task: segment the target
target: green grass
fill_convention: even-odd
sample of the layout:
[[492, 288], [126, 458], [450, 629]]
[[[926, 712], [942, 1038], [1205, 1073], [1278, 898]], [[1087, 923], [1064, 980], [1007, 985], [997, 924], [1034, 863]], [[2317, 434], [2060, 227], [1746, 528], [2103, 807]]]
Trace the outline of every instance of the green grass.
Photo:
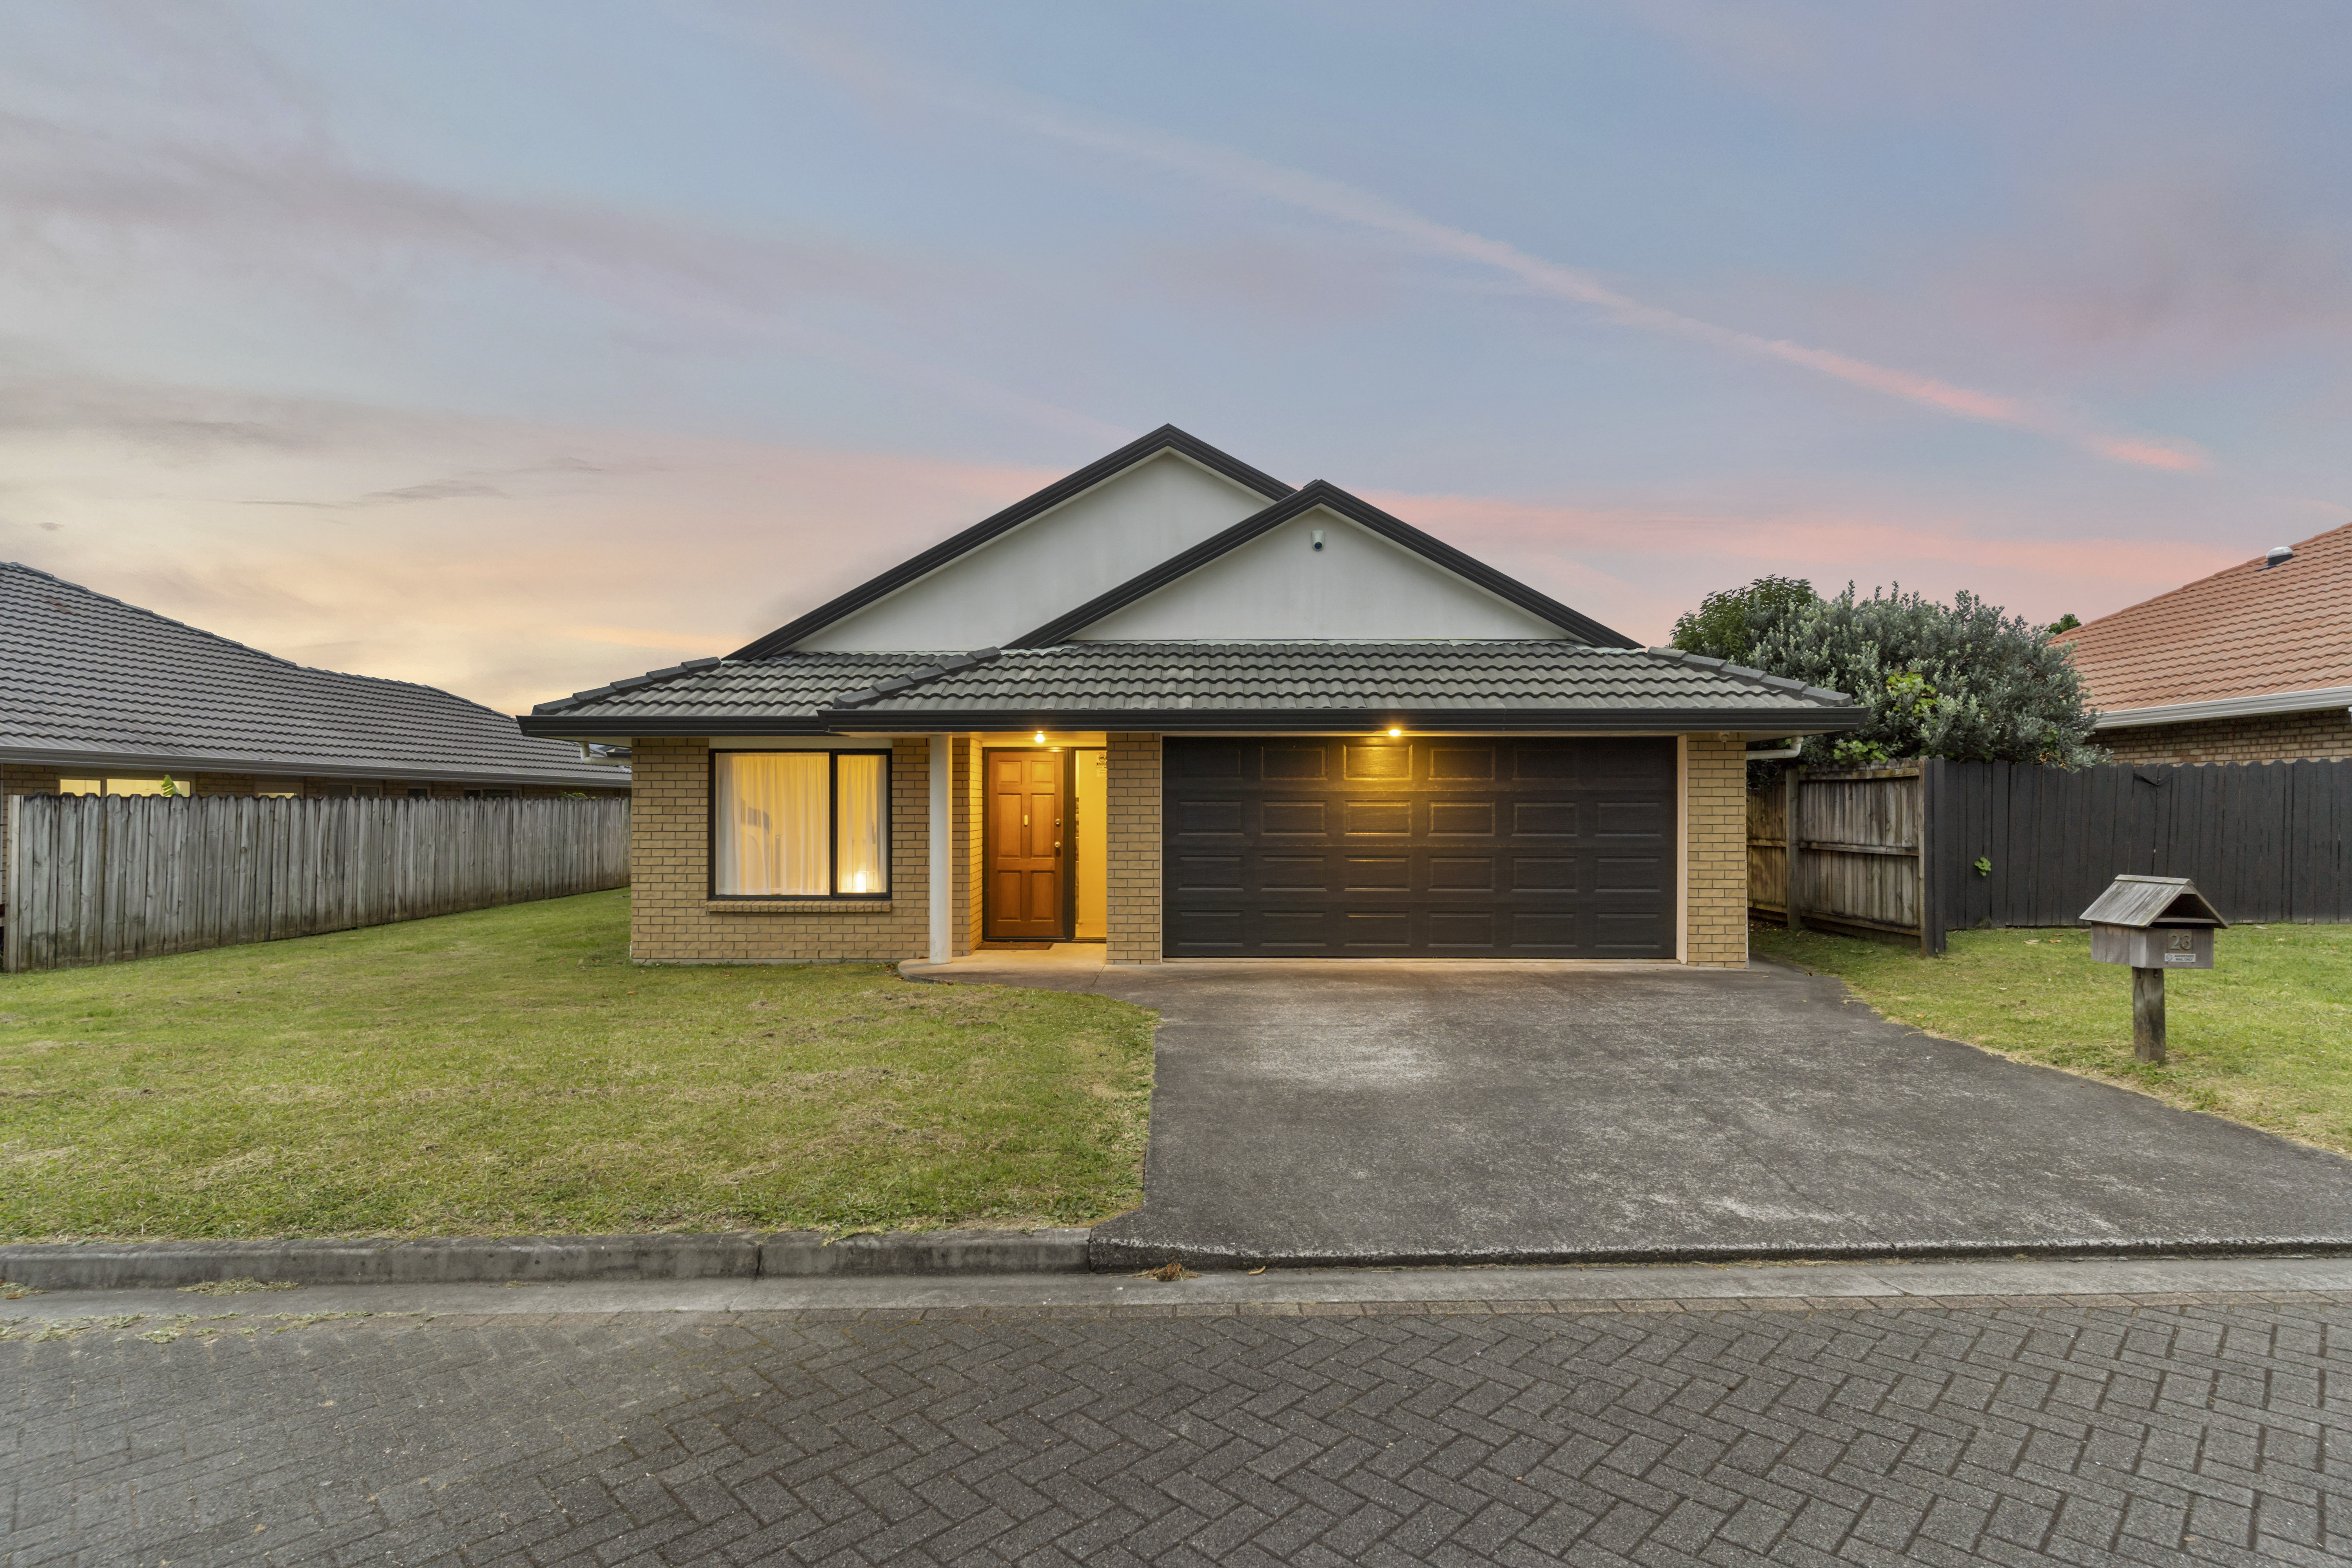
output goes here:
[[0, 976], [0, 1236], [9, 1239], [575, 1233], [1089, 1222], [1139, 1203], [1153, 1015], [1097, 995], [905, 983], [882, 965], [635, 968], [626, 960], [626, 894], [615, 891], [313, 938], [73, 971]]
[[1890, 944], [1769, 928], [1750, 933], [1756, 952], [1842, 977], [1855, 994], [1889, 1018], [2017, 1058], [2132, 1086], [2180, 1106], [2210, 1111], [2352, 1155], [2352, 926], [2238, 926], [2217, 934], [2215, 969], [2167, 974], [2168, 1063], [2158, 1068], [2133, 1060], [2129, 968], [2091, 961], [2087, 931], [2068, 930], [1968, 931], [1951, 934], [1948, 954], [1932, 960]]

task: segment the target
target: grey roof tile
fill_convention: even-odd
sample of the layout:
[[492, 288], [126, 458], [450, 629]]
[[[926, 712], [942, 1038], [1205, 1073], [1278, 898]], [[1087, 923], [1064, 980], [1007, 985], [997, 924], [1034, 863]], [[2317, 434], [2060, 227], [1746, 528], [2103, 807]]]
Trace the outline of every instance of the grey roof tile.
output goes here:
[[1060, 713], [1360, 713], [1370, 710], [1623, 714], [1730, 712], [1816, 720], [1848, 710], [1845, 698], [1796, 682], [1680, 655], [1532, 640], [1382, 643], [1099, 642], [958, 656], [935, 652], [782, 655], [694, 671], [647, 686], [541, 706], [536, 715], [611, 723], [619, 734], [634, 721], [814, 721], [827, 714], [861, 724], [899, 714], [971, 718]]
[[100, 594], [21, 563], [0, 562], [0, 756], [113, 759], [121, 765], [213, 771], [454, 779], [612, 787], [627, 782], [626, 771], [584, 763], [573, 743], [524, 736], [511, 717], [425, 685], [306, 668]]

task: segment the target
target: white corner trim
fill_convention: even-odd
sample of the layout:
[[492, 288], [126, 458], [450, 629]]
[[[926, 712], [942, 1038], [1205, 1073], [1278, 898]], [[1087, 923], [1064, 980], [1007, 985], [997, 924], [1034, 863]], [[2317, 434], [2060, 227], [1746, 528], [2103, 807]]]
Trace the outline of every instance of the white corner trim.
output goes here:
[[2095, 724], [2095, 731], [2306, 711], [2336, 707], [2352, 708], [2352, 685], [2101, 711]]

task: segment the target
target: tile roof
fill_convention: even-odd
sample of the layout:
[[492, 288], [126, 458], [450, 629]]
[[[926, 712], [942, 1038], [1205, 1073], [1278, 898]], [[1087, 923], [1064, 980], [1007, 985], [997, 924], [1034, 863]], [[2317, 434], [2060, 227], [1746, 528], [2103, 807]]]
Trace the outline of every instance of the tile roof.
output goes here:
[[2272, 568], [2252, 560], [2090, 623], [2067, 637], [2096, 708], [2120, 710], [2352, 686], [2352, 523], [2296, 544], [2294, 557]]
[[810, 726], [881, 727], [896, 720], [969, 724], [1056, 716], [1125, 717], [1146, 728], [1218, 716], [1307, 722], [1319, 714], [1351, 721], [1366, 713], [1623, 720], [1668, 716], [1841, 728], [1855, 711], [1843, 695], [1669, 650], [1630, 650], [1535, 640], [1385, 643], [1099, 642], [971, 654], [796, 654], [677, 668], [625, 689], [608, 688], [538, 708], [525, 723], [540, 731], [628, 733], [632, 727], [795, 721]]
[[375, 776], [614, 787], [627, 783], [626, 770], [584, 763], [575, 744], [524, 736], [510, 717], [431, 687], [303, 667], [104, 595], [21, 563], [0, 562], [0, 756], [96, 767], [111, 765], [362, 777]]

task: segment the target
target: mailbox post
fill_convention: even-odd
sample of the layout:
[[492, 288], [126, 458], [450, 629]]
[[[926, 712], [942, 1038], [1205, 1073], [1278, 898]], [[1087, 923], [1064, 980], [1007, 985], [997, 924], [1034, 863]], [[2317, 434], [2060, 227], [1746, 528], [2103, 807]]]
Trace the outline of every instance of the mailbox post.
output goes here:
[[2168, 969], [2212, 969], [2214, 932], [2228, 923], [2187, 879], [2119, 875], [2079, 918], [2091, 926], [2093, 959], [2132, 967], [2135, 1056], [2139, 1062], [2161, 1064], [2166, 1060], [2164, 974]]

